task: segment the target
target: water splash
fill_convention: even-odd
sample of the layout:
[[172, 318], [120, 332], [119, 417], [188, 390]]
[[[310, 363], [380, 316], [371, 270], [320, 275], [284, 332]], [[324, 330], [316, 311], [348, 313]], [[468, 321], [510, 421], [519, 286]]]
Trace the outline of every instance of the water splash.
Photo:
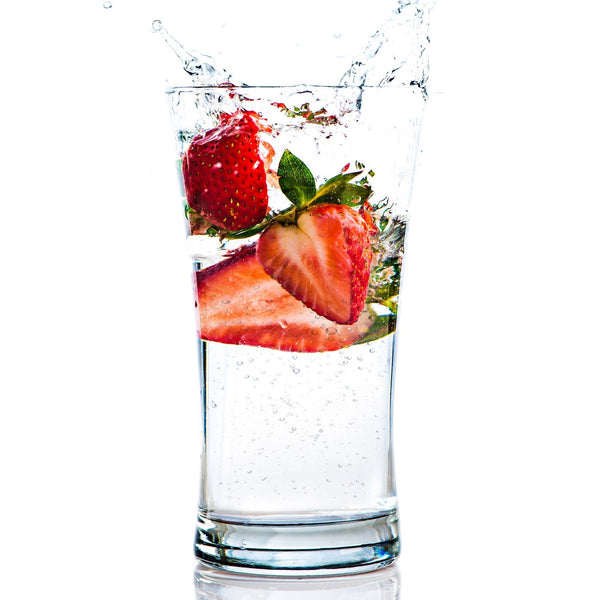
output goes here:
[[152, 23], [152, 29], [155, 33], [159, 33], [167, 44], [174, 52], [181, 62], [184, 69], [192, 78], [192, 84], [212, 86], [227, 83], [238, 86], [245, 85], [235, 79], [224, 69], [217, 66], [215, 61], [212, 57], [196, 52], [192, 53], [185, 48], [181, 43], [170, 34], [164, 26], [161, 20], [155, 19]]
[[350, 67], [340, 79], [339, 85], [360, 88], [367, 86], [381, 87], [396, 84], [412, 85], [420, 88], [426, 98], [427, 94], [426, 86], [429, 68], [427, 53], [429, 42], [429, 16], [432, 6], [432, 0], [399, 0], [397, 8], [377, 31], [370, 36], [364, 50], [353, 61]]
[[[366, 87], [381, 87], [393, 85], [417, 86], [426, 99], [429, 67], [427, 50], [429, 45], [429, 14], [433, 6], [434, 0], [397, 0], [397, 7], [379, 29], [369, 37], [363, 51], [357, 55], [340, 79], [338, 85], [349, 88], [349, 98], [345, 105], [360, 109], [362, 89]], [[194, 85], [216, 86], [226, 84], [242, 87], [247, 85], [235, 79], [210, 56], [201, 53], [188, 50], [166, 30], [161, 20], [157, 19], [152, 22], [152, 30], [160, 35], [180, 60], [184, 70], [190, 76]]]

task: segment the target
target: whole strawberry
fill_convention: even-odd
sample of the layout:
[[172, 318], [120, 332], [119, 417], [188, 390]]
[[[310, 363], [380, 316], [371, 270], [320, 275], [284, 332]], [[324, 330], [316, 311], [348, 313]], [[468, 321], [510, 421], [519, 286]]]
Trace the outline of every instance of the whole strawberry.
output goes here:
[[246, 112], [240, 111], [232, 115], [222, 114], [220, 126], [195, 137], [183, 158], [182, 165], [183, 180], [188, 203], [191, 209], [200, 214], [213, 225], [228, 231], [236, 231], [250, 227], [262, 221], [268, 211], [268, 201], [265, 165], [260, 155], [258, 134], [260, 129], [254, 117]]

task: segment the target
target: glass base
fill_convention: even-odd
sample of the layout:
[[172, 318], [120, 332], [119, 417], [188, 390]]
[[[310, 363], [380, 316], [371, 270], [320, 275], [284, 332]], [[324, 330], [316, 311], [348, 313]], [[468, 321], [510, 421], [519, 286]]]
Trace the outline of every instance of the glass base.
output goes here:
[[399, 554], [398, 522], [396, 510], [358, 519], [305, 523], [254, 523], [226, 521], [200, 515], [196, 537], [195, 550], [197, 559], [212, 566], [231, 572], [247, 574], [297, 577], [352, 574], [371, 571], [391, 564]]

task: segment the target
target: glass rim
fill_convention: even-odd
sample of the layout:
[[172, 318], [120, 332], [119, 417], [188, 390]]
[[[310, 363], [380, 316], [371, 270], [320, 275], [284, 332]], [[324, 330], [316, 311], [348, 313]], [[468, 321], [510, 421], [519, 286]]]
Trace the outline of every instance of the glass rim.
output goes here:
[[209, 85], [180, 85], [168, 86], [165, 91], [166, 95], [181, 92], [190, 92], [206, 90], [212, 91], [216, 90], [224, 92], [229, 91], [243, 92], [243, 90], [251, 91], [254, 90], [297, 90], [301, 91], [320, 90], [382, 90], [419, 89], [422, 87], [412, 81], [411, 83], [397, 83], [393, 85], [380, 85], [376, 86], [364, 85], [347, 85], [307, 84], [303, 83], [297, 84], [275, 85], [239, 85], [231, 84]]

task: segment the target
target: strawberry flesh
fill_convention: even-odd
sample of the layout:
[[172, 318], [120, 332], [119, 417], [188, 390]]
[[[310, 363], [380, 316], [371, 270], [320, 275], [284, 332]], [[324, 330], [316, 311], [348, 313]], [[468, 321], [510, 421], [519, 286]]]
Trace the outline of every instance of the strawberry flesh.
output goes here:
[[235, 231], [253, 226], [264, 218], [268, 209], [268, 201], [265, 166], [260, 154], [260, 144], [258, 136], [260, 129], [256, 119], [249, 113], [241, 111], [233, 115], [227, 114], [222, 115], [220, 126], [195, 137], [183, 157], [182, 164], [183, 181], [189, 206], [212, 224], [228, 231]]
[[292, 295], [318, 314], [339, 324], [351, 324], [357, 321], [365, 306], [372, 259], [372, 252], [368, 225], [359, 213], [346, 205], [330, 204], [317, 204], [300, 214], [295, 223], [288, 224], [275, 222], [262, 233], [257, 244], [257, 257], [264, 270]]
[[256, 244], [240, 248], [234, 255], [196, 273], [196, 280], [201, 339], [224, 343], [257, 346], [285, 351], [304, 352], [333, 351], [352, 345], [363, 337], [374, 322], [375, 316], [366, 308], [353, 325], [340, 325], [318, 315], [290, 294], [263, 270], [256, 257]]

